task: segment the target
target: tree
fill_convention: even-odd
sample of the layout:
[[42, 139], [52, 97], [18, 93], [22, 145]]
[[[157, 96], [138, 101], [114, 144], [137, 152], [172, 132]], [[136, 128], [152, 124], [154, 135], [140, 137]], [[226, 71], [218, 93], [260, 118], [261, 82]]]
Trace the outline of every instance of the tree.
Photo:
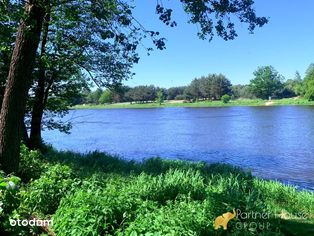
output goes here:
[[[110, 38], [119, 46], [123, 46], [135, 52], [141, 37], [129, 37], [118, 29], [121, 24], [130, 30], [132, 36], [139, 30], [153, 37], [153, 42], [158, 49], [165, 49], [164, 38], [156, 38], [157, 32], [145, 30], [141, 24], [131, 25], [136, 21], [132, 15], [129, 5], [122, 1], [115, 0], [107, 1], [67, 1], [39, 0], [30, 0], [25, 3], [25, 10], [20, 22], [11, 61], [8, 78], [1, 110], [0, 139], [0, 163], [6, 172], [14, 171], [18, 169], [20, 143], [22, 122], [29, 89], [36, 55], [43, 26], [44, 17], [48, 15], [53, 7], [60, 6], [60, 19], [71, 14], [72, 21], [78, 30], [85, 27], [79, 24], [86, 19], [91, 19], [92, 24], [87, 25], [89, 32], [94, 32], [95, 28], [94, 22], [98, 20], [102, 22], [101, 26], [113, 26], [102, 34], [79, 35], [77, 30], [75, 34], [64, 34], [62, 29], [56, 36], [61, 43], [66, 38], [76, 43], [78, 37], [88, 42], [91, 46], [94, 39], [99, 39], [104, 35], [106, 39]], [[256, 26], [263, 26], [268, 20], [263, 17], [257, 17], [253, 8], [253, 1], [241, 0], [222, 1], [216, 2], [182, 0], [183, 8], [190, 16], [190, 23], [199, 23], [200, 27], [199, 37], [203, 39], [207, 38], [211, 40], [216, 30], [217, 35], [226, 40], [233, 39], [237, 36], [235, 25], [231, 20], [234, 14], [240, 21], [249, 24], [248, 29], [252, 32]], [[101, 53], [94, 57], [90, 57], [90, 60], [84, 60], [80, 66], [85, 68], [88, 74], [92, 77], [93, 71], [97, 71], [100, 64], [108, 66], [106, 72], [111, 76], [106, 78], [118, 80], [123, 72], [129, 72], [133, 62], [139, 61], [136, 56], [128, 65], [115, 60], [115, 55], [103, 57]], [[157, 4], [156, 11], [160, 19], [166, 24], [172, 26], [177, 24], [171, 20], [171, 10]], [[94, 78], [95, 83], [103, 84], [100, 77]], [[101, 51], [106, 51], [107, 47], [100, 43]], [[83, 57], [87, 54], [76, 54], [77, 58]], [[86, 52], [94, 52], [88, 46]], [[86, 9], [90, 14], [84, 14]], [[109, 70], [113, 68], [118, 68], [118, 70]], [[108, 25], [108, 21], [114, 23]], [[69, 46], [64, 43], [64, 47]], [[117, 49], [116, 53], [121, 52]]]
[[199, 80], [199, 87], [201, 95], [202, 98], [209, 99], [211, 98], [211, 90], [210, 92], [211, 88], [211, 75], [207, 75], [209, 76], [202, 76]]
[[293, 80], [294, 81], [292, 89], [296, 95], [304, 95], [305, 91], [304, 93], [304, 82], [300, 75], [298, 71], [296, 71], [295, 76]]
[[108, 103], [112, 103], [113, 99], [113, 95], [112, 91], [111, 91], [108, 89], [104, 91], [101, 95], [99, 99], [99, 103], [102, 104]]
[[154, 101], [156, 98], [156, 88], [152, 85], [148, 86], [137, 86], [133, 88], [132, 88], [127, 92], [126, 96], [130, 98], [132, 100], [130, 101], [145, 103], [143, 102]]
[[164, 95], [162, 91], [163, 90], [158, 90], [156, 96], [156, 101], [160, 106], [164, 101]]
[[[110, 1], [93, 2], [87, 1], [81, 2], [71, 1], [61, 4], [52, 4], [47, 7], [42, 30], [42, 35], [38, 58], [38, 62], [35, 68], [35, 81], [33, 105], [31, 115], [29, 147], [33, 149], [37, 149], [41, 147], [41, 131], [43, 127], [43, 120], [46, 107], [45, 97], [50, 96], [52, 92], [51, 88], [55, 88], [61, 78], [63, 80], [62, 87], [69, 82], [71, 75], [63, 76], [63, 74], [68, 74], [65, 70], [72, 71], [72, 74], [77, 74], [83, 70], [98, 86], [103, 86], [107, 87], [119, 85], [122, 80], [130, 78], [131, 74], [130, 67], [139, 60], [135, 51], [138, 43], [137, 36], [138, 29], [127, 30], [131, 27], [131, 18], [129, 15], [129, 6], [125, 4], [118, 4], [112, 0]], [[97, 104], [99, 99], [97, 92], [92, 102]], [[66, 110], [62, 109], [60, 114], [63, 115]], [[57, 92], [53, 95], [59, 96]]]
[[271, 66], [262, 66], [264, 67], [260, 67], [253, 73], [255, 77], [254, 79], [250, 80], [250, 88], [252, 92], [256, 97], [264, 99], [268, 99], [269, 97], [273, 96], [277, 93], [283, 88], [283, 84], [282, 83], [283, 77]]
[[93, 104], [98, 104], [101, 96], [103, 94], [103, 90], [99, 88], [96, 89], [96, 90], [90, 93], [87, 97], [87, 102]]
[[7, 76], [9, 71], [10, 61], [12, 54], [14, 38], [15, 38], [16, 29], [18, 25], [18, 21], [21, 16], [21, 8], [17, 2], [6, 2], [2, 1], [0, 4], [0, 108], [1, 108], [5, 87]]
[[32, 75], [33, 67], [40, 38], [42, 24], [46, 5], [44, 2], [34, 0], [25, 3], [25, 14], [20, 23], [16, 37], [15, 46], [12, 55], [6, 87], [1, 109], [0, 122], [0, 163], [3, 170], [8, 173], [17, 171], [19, 163], [19, 155], [22, 123], [24, 115], [30, 79]]
[[296, 71], [295, 76], [293, 79], [289, 79], [283, 83], [283, 87], [281, 91], [279, 91], [278, 96], [278, 97], [282, 98], [286, 98], [293, 97], [297, 95], [301, 95], [303, 92], [303, 80], [302, 80], [300, 75], [298, 71], [297, 73]]
[[199, 99], [202, 96], [200, 88], [200, 80], [196, 78], [189, 84], [191, 85], [187, 86], [184, 92], [184, 93], [188, 100], [189, 99], [193, 99], [194, 101]]
[[243, 98], [247, 98], [251, 99], [255, 97], [251, 92], [249, 85], [233, 85], [231, 88], [231, 92], [234, 99]]
[[221, 101], [224, 103], [228, 103], [231, 99], [230, 95], [226, 94], [221, 97]]
[[210, 96], [215, 99], [218, 100], [225, 94], [231, 94], [231, 83], [224, 75], [220, 74], [216, 75], [215, 74], [209, 76], [210, 84]]
[[305, 93], [304, 97], [310, 101], [313, 101], [314, 99], [314, 64], [310, 64], [310, 65], [307, 70], [305, 76], [304, 80], [305, 86]]
[[210, 74], [207, 76], [202, 76], [201, 78], [195, 79], [190, 84], [185, 91], [186, 96], [195, 99], [193, 100], [197, 100], [201, 98], [206, 99], [215, 99], [219, 100], [220, 99], [222, 95], [231, 93], [231, 83], [224, 75], [220, 74]]
[[183, 95], [184, 91], [186, 87], [184, 86], [180, 86], [182, 87], [172, 87], [167, 90], [168, 95], [167, 96], [167, 100], [173, 100], [179, 95]]

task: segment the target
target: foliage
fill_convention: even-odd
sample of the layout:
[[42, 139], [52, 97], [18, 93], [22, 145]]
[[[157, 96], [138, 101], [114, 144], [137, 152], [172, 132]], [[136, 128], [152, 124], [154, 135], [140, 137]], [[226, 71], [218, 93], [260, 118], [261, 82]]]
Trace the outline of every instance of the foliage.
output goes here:
[[21, 16], [21, 11], [22, 9], [20, 5], [17, 1], [1, 1], [0, 4], [0, 62], [0, 107], [1, 109], [5, 85], [8, 74], [10, 61], [13, 48], [13, 44], [17, 26], [18, 21]]
[[209, 74], [208, 76], [204, 76], [198, 79], [194, 79], [191, 83], [185, 90], [185, 94], [188, 99], [190, 99], [197, 100], [201, 98], [205, 99], [220, 100], [221, 96], [225, 94], [230, 94], [231, 92], [231, 83], [224, 75], [220, 74]]
[[[28, 183], [21, 190], [21, 197], [10, 211], [14, 215], [24, 218], [32, 214], [40, 216], [44, 219], [53, 217], [53, 232], [58, 235], [188, 235], [223, 235], [223, 230], [214, 231], [213, 222], [216, 217], [234, 208], [239, 209], [243, 212], [270, 212], [270, 219], [234, 219], [228, 223], [228, 235], [285, 235], [285, 232], [292, 232], [298, 225], [297, 232], [307, 236], [311, 228], [304, 223], [314, 224], [314, 197], [313, 193], [305, 191], [298, 191], [293, 187], [288, 187], [276, 182], [263, 180], [253, 177], [250, 173], [226, 164], [207, 164], [203, 162], [197, 163], [183, 161], [165, 160], [158, 158], [148, 159], [139, 163], [124, 160], [105, 154], [96, 152], [84, 155], [67, 152], [57, 152], [51, 149], [39, 159], [30, 158], [29, 162], [42, 163], [44, 170], [40, 177]], [[254, 222], [260, 224], [271, 223], [269, 228], [263, 230], [252, 228], [237, 229], [236, 224]], [[301, 212], [305, 218], [292, 225], [292, 220], [286, 218], [287, 214], [296, 215]], [[23, 230], [23, 235], [31, 235], [33, 229]], [[9, 232], [17, 231], [6, 224], [5, 229]], [[29, 153], [25, 148], [24, 155], [31, 156], [35, 152]]]
[[308, 68], [306, 72], [305, 79], [304, 77], [305, 89], [305, 93], [304, 97], [310, 101], [314, 101], [314, 64], [311, 64]]
[[182, 0], [183, 5], [184, 9], [190, 16], [189, 23], [198, 23], [200, 27], [200, 31], [197, 35], [202, 39], [208, 38], [210, 40], [212, 39], [215, 32], [219, 36], [226, 40], [231, 40], [238, 36], [235, 29], [235, 25], [232, 21], [233, 17], [230, 17], [230, 14], [234, 14], [242, 22], [248, 23], [248, 30], [252, 33], [256, 26], [261, 27], [269, 21], [264, 17], [257, 17], [253, 8], [253, 1], [239, 1], [235, 0], [229, 1], [217, 1], [213, 2], [209, 1], [198, 1]]
[[234, 85], [231, 87], [231, 91], [233, 99], [240, 99], [238, 98], [244, 99], [242, 98], [252, 99], [256, 98], [252, 93], [250, 89], [249, 85]]
[[102, 89], [98, 88], [96, 90], [88, 94], [87, 99], [87, 103], [98, 104], [101, 96], [103, 93]]
[[29, 151], [27, 147], [23, 144], [22, 144], [20, 148], [20, 165], [18, 174], [21, 178], [23, 182], [28, 182], [33, 179], [38, 179], [42, 173], [42, 172], [46, 170], [47, 167], [42, 159], [42, 154], [38, 151]]
[[181, 99], [178, 99], [177, 96], [183, 96], [184, 90], [185, 90], [185, 86], [180, 86], [182, 87], [172, 87], [167, 90], [168, 95], [167, 96], [167, 100], [182, 100], [186, 98]]
[[162, 91], [163, 90], [159, 90], [160, 91], [157, 91], [156, 97], [156, 101], [160, 106], [164, 101], [164, 95]]
[[108, 89], [104, 91], [101, 95], [99, 99], [99, 103], [102, 104], [108, 103], [112, 103], [113, 99], [113, 93]]
[[298, 71], [296, 71], [294, 79], [293, 78], [291, 88], [296, 95], [304, 95], [305, 91], [304, 93], [304, 81], [301, 77]]
[[60, 201], [73, 186], [75, 183], [71, 169], [65, 165], [56, 164], [50, 168], [40, 176], [40, 178], [33, 181], [28, 185], [26, 190], [22, 194], [23, 205], [21, 206], [22, 210], [23, 208], [30, 214], [34, 212], [46, 215], [54, 213], [58, 207]]
[[151, 85], [149, 86], [137, 86], [129, 90], [126, 95], [128, 97], [132, 100], [130, 101], [138, 102], [142, 103], [150, 101], [154, 101], [156, 98], [156, 94], [157, 90], [155, 86]]
[[19, 177], [12, 175], [5, 175], [1, 170], [0, 172], [0, 233], [3, 228], [7, 228], [8, 226], [9, 218], [12, 213], [18, 206], [20, 202], [19, 189], [21, 183], [21, 179]]
[[250, 88], [253, 94], [257, 97], [263, 99], [267, 99], [275, 95], [283, 88], [282, 80], [283, 80], [282, 76], [271, 66], [262, 66], [264, 67], [260, 67], [253, 73], [255, 78], [250, 81]]
[[222, 96], [221, 99], [223, 103], [227, 103], [231, 100], [231, 96], [227, 94], [226, 94]]

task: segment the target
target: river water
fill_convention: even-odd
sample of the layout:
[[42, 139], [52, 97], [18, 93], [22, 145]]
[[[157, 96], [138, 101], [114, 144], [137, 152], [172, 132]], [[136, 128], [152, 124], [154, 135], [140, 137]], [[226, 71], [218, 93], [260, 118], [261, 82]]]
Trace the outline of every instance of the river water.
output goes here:
[[115, 109], [93, 110], [72, 110], [64, 119], [73, 121], [73, 128], [70, 135], [63, 134], [56, 131], [44, 131], [43, 136], [44, 140], [59, 150], [70, 150], [84, 153], [96, 150], [118, 155], [126, 159], [142, 160], [146, 158], [153, 157], [199, 161], [228, 163], [252, 170], [255, 175], [265, 178], [269, 178], [296, 185], [300, 187], [314, 190], [314, 107], [308, 106], [279, 106], [277, 107], [234, 107], [212, 108], [165, 108], [143, 109]]

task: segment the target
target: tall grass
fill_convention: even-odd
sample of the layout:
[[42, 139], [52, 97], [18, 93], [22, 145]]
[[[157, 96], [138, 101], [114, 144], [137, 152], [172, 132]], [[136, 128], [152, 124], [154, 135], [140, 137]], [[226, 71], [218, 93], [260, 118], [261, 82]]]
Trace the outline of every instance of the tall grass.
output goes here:
[[[68, 152], [57, 152], [53, 150], [49, 150], [43, 155], [31, 153], [22, 148], [22, 163], [33, 163], [32, 172], [25, 175], [25, 171], [21, 169], [21, 173], [25, 176], [25, 184], [21, 187], [19, 198], [20, 204], [8, 217], [26, 217], [30, 215], [36, 215], [44, 219], [52, 217], [54, 223], [50, 231], [58, 235], [182, 235], [311, 235], [314, 223], [314, 194], [306, 191], [298, 191], [293, 187], [286, 186], [278, 182], [262, 180], [254, 177], [250, 173], [239, 168], [224, 164], [212, 164], [165, 160], [158, 158], [149, 159], [142, 162], [127, 161], [107, 154], [95, 152], [85, 155]], [[216, 231], [213, 225], [215, 218], [233, 209], [238, 209], [244, 212], [269, 213], [269, 219], [235, 218], [229, 222], [227, 231], [220, 229]], [[0, 224], [5, 230], [14, 234], [29, 235], [33, 232], [40, 234], [44, 232], [41, 228], [11, 228], [6, 224]], [[268, 228], [254, 227], [267, 224]], [[22, 168], [30, 168], [23, 164]]]

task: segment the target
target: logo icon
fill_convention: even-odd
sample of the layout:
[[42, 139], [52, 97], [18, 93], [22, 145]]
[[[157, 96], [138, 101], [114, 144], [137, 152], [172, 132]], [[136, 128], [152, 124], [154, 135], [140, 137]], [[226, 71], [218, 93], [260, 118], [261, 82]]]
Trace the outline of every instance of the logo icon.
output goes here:
[[235, 208], [234, 210], [233, 208], [233, 213], [229, 212], [225, 213], [220, 216], [216, 217], [215, 221], [214, 222], [214, 229], [217, 230], [222, 226], [224, 230], [227, 230], [227, 226], [228, 222], [236, 216]]

